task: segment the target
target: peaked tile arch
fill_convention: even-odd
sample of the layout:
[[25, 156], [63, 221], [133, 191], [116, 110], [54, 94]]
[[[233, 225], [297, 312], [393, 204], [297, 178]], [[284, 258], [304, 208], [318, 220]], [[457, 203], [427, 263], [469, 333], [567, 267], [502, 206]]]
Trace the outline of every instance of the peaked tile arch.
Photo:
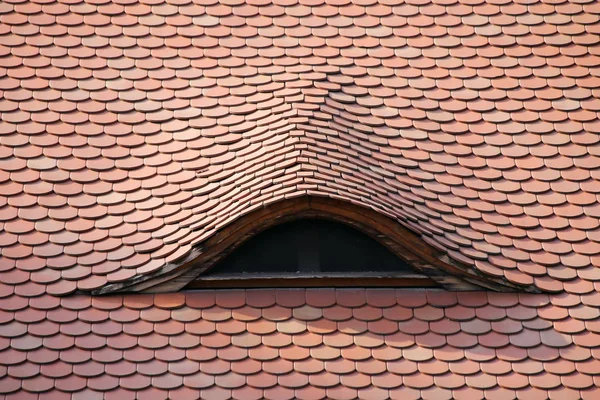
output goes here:
[[304, 218], [316, 218], [330, 220], [350, 226], [377, 241], [412, 268], [416, 275], [450, 291], [465, 291], [484, 290], [537, 293], [536, 288], [513, 285], [505, 280], [495, 279], [452, 260], [443, 252], [429, 245], [416, 235], [392, 219], [383, 215], [377, 211], [354, 205], [346, 201], [341, 201], [323, 197], [303, 196], [296, 198], [278, 201], [266, 206], [254, 207], [254, 211], [235, 219], [218, 229], [209, 237], [199, 243], [183, 258], [167, 264], [151, 274], [137, 276], [133, 279], [106, 285], [93, 291], [93, 295], [102, 295], [110, 293], [142, 292], [147, 293], [169, 293], [188, 288], [191, 283], [232, 253], [245, 242], [261, 232], [280, 224]]
[[2, 116], [0, 163], [3, 268], [20, 282], [22, 271], [40, 271], [52, 294], [89, 290], [149, 273], [189, 253], [192, 247], [220, 226], [260, 204], [306, 194], [342, 198], [392, 215], [452, 258], [498, 278], [551, 291], [562, 291], [565, 283], [596, 270], [598, 262], [598, 44], [598, 4], [592, 1], [546, 3], [393, 1], [219, 2], [211, 1], [94, 2], [3, 2], [0, 12]]
[[[598, 155], [598, 52], [600, 7], [596, 1], [474, 0], [249, 0], [37, 1], [3, 0], [0, 9], [0, 399], [149, 398], [469, 398], [597, 398], [600, 366]], [[364, 290], [209, 292], [146, 296], [131, 295], [91, 296], [89, 291], [156, 271], [246, 209], [305, 194], [348, 200], [398, 219], [432, 245], [487, 274], [546, 290], [549, 294], [457, 293]]]

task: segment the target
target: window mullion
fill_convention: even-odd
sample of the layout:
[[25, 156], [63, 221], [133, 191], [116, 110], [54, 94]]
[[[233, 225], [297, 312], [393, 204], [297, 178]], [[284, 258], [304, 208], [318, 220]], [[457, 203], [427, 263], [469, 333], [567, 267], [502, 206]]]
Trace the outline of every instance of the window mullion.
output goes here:
[[301, 273], [317, 273], [321, 271], [320, 264], [320, 251], [318, 230], [313, 225], [308, 224], [303, 227], [305, 228], [298, 231], [296, 237], [298, 242], [297, 251], [297, 255], [298, 271]]

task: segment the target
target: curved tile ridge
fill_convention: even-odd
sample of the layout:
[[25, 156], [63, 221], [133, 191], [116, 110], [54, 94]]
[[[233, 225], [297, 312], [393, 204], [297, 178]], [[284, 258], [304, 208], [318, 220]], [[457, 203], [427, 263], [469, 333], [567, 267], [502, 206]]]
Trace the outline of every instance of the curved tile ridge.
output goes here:
[[0, 235], [2, 278], [15, 284], [31, 280], [53, 294], [90, 290], [150, 273], [187, 254], [194, 245], [222, 225], [255, 207], [289, 197], [312, 195], [334, 197], [371, 207], [394, 217], [454, 259], [509, 282], [559, 292], [595, 276], [600, 254], [598, 78], [599, 7], [593, 0], [555, 3], [416, 2], [373, 1], [360, 5], [344, 0], [303, 3], [255, 2], [194, 4], [190, 1], [119, 4], [93, 4], [75, 0], [68, 5], [3, 2], [0, 6]]
[[351, 226], [378, 241], [413, 268], [414, 273], [428, 277], [442, 287], [452, 291], [469, 291], [487, 289], [498, 291], [514, 291], [537, 292], [536, 287], [525, 287], [514, 285], [507, 281], [488, 276], [450, 259], [447, 255], [424, 242], [421, 238], [380, 212], [335, 199], [311, 196], [302, 196], [297, 198], [278, 201], [268, 206], [259, 205], [249, 212], [208, 233], [180, 259], [168, 263], [151, 274], [139, 275], [132, 279], [121, 282], [108, 284], [93, 291], [95, 295], [120, 292], [169, 293], [179, 291], [212, 267], [233, 252], [243, 243], [255, 235], [276, 225], [303, 218], [328, 219]]

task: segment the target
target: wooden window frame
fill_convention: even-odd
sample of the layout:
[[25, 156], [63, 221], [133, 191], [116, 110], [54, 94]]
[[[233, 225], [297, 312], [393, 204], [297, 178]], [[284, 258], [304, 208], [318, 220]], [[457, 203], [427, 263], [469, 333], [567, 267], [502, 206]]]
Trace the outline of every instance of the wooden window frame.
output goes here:
[[506, 292], [540, 292], [533, 285], [521, 286], [508, 282], [505, 278], [488, 275], [471, 266], [463, 264], [449, 258], [443, 249], [436, 248], [392, 218], [366, 206], [362, 206], [345, 201], [323, 197], [304, 196], [291, 199], [284, 199], [267, 205], [263, 205], [246, 214], [230, 217], [227, 223], [208, 232], [189, 254], [176, 262], [165, 265], [154, 272], [146, 275], [140, 275], [126, 281], [108, 284], [91, 292], [97, 295], [110, 293], [129, 292], [161, 293], [178, 291], [197, 279], [206, 271], [237, 248], [241, 244], [256, 234], [272, 226], [299, 218], [325, 218], [347, 224], [372, 237], [414, 268], [418, 273], [437, 283], [441, 287], [451, 291], [463, 291], [488, 290]]
[[248, 288], [280, 288], [329, 287], [355, 287], [408, 288], [429, 288], [440, 287], [437, 282], [425, 276], [419, 275], [398, 277], [391, 275], [377, 275], [356, 273], [351, 275], [328, 275], [294, 276], [261, 275], [245, 276], [209, 277], [197, 279], [186, 285], [184, 289], [188, 290], [209, 289]]
[[[269, 228], [257, 234], [242, 244], [216, 265], [188, 284], [184, 289], [231, 288], [260, 287], [264, 288], [293, 287], [440, 287], [435, 281], [413, 270], [413, 268], [368, 235], [340, 222], [323, 219], [306, 218], [289, 221]], [[288, 267], [281, 271], [283, 264]]]

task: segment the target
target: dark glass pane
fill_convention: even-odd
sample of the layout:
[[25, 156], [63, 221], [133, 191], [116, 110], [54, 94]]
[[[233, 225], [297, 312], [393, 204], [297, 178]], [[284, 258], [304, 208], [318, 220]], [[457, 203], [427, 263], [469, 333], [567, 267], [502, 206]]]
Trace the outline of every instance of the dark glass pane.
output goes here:
[[357, 272], [363, 273], [367, 272], [403, 274], [414, 273], [413, 269], [375, 240], [349, 226], [327, 220], [311, 219], [303, 219], [276, 226], [255, 236], [243, 244], [231, 254], [210, 270], [203, 276], [214, 276], [236, 274], [268, 274], [301, 275], [335, 274]]
[[298, 269], [297, 247], [296, 232], [288, 230], [287, 225], [279, 225], [260, 233], [247, 241], [227, 257], [209, 271], [209, 275], [224, 274], [257, 273], [261, 272], [270, 273], [278, 273], [282, 272], [291, 273], [296, 273]]
[[346, 225], [325, 221], [323, 228], [319, 232], [320, 256], [321, 272], [344, 272], [348, 271], [373, 272], [386, 272], [413, 271], [413, 269], [374, 239]]

